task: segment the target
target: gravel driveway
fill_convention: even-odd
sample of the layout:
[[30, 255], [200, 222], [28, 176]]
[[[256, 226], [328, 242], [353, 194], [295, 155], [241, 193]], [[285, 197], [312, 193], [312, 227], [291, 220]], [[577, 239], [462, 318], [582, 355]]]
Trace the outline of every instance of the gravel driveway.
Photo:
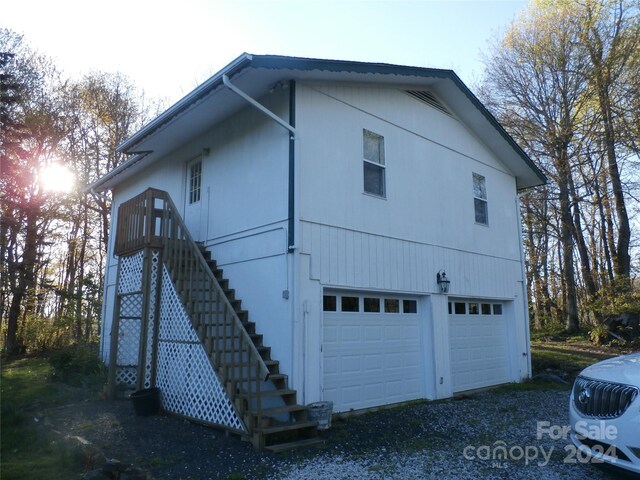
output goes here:
[[330, 436], [327, 451], [298, 462], [289, 462], [287, 474], [270, 476], [274, 479], [447, 479], [599, 479], [618, 478], [615, 474], [604, 472], [589, 464], [573, 447], [561, 427], [569, 424], [567, 410], [569, 390], [490, 391], [454, 400], [422, 403], [402, 408], [352, 418], [347, 422], [337, 422]]
[[458, 399], [433, 402], [419, 402], [402, 407], [334, 420], [323, 447], [276, 455], [255, 452], [249, 444], [234, 436], [171, 416], [136, 417], [128, 401], [82, 403], [47, 412], [46, 424], [59, 434], [88, 441], [95, 450], [93, 467], [98, 467], [105, 457], [133, 464], [148, 473], [148, 479], [267, 479], [271, 480], [300, 479], [498, 479], [612, 479], [617, 477], [588, 464], [571, 447], [561, 429], [568, 424], [568, 389], [559, 390], [554, 388], [526, 390], [509, 388], [480, 393]]

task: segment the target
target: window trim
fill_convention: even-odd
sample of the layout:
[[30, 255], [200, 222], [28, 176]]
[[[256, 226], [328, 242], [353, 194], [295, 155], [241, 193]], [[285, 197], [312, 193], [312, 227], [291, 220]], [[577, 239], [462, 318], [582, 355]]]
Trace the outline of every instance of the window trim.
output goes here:
[[[474, 210], [474, 220], [477, 225], [489, 226], [489, 222], [488, 201], [487, 196], [486, 177], [482, 175], [472, 171], [473, 192]], [[476, 207], [476, 201], [484, 203], [486, 221], [482, 222], [478, 221], [478, 211]], [[476, 195], [476, 179], [480, 179], [484, 192], [484, 197]]]
[[188, 202], [190, 206], [201, 201], [202, 178], [202, 159], [197, 159], [187, 163], [187, 171], [188, 181], [187, 186], [189, 190], [188, 195]]
[[[390, 315], [421, 315], [420, 310], [420, 299], [415, 297], [401, 294], [396, 295], [370, 292], [359, 292], [361, 293], [350, 292], [340, 293], [333, 291], [323, 293], [322, 304], [322, 309], [323, 313], [345, 313], [352, 314], [356, 313], [370, 315], [377, 315], [381, 314]], [[347, 310], [343, 309], [342, 298], [354, 298], [358, 300], [358, 310]], [[367, 299], [372, 300], [378, 300], [379, 311], [368, 311], [365, 305]], [[397, 311], [389, 311], [386, 305], [388, 301], [390, 305], [397, 301]], [[412, 302], [410, 309], [415, 309], [415, 311], [406, 311], [405, 306], [405, 302]], [[330, 302], [336, 309], [332, 310], [326, 308]], [[328, 300], [331, 296], [332, 300]]]
[[[363, 194], [382, 199], [387, 199], [386, 166], [386, 152], [384, 136], [367, 129], [363, 128], [362, 140], [363, 180]], [[366, 190], [365, 173], [365, 169], [366, 165], [370, 165], [376, 168], [380, 169], [382, 177], [382, 194]], [[365, 145], [365, 139], [368, 135], [380, 139], [381, 162], [366, 158]]]

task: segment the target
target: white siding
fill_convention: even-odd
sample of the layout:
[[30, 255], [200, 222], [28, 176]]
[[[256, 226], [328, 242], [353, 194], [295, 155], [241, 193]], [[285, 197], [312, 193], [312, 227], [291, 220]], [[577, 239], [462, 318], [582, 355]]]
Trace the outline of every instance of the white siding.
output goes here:
[[[283, 291], [287, 289], [290, 281], [286, 254], [286, 222], [288, 214], [288, 132], [253, 107], [247, 107], [204, 134], [180, 146], [165, 158], [121, 185], [114, 192], [115, 212], [118, 205], [150, 187], [168, 191], [180, 211], [184, 213], [187, 162], [202, 155], [201, 215], [200, 238], [210, 250], [245, 308], [249, 310], [251, 320], [257, 323], [259, 332], [265, 335], [265, 344], [272, 346], [273, 357], [281, 361], [283, 373], [288, 373], [292, 369], [291, 346], [291, 304], [283, 298]], [[276, 90], [259, 101], [285, 119], [288, 113], [288, 91]], [[116, 259], [111, 256], [107, 266], [107, 289], [115, 282]], [[103, 338], [107, 338], [111, 322], [110, 306], [106, 306], [105, 311]], [[108, 340], [103, 342], [105, 351], [109, 348]], [[114, 300], [109, 295], [106, 299], [110, 305]], [[113, 225], [118, 220], [114, 214]]]
[[[313, 370], [321, 361], [321, 292], [323, 287], [357, 289], [376, 292], [396, 292], [421, 296], [425, 369], [425, 395], [429, 398], [443, 398], [452, 395], [447, 296], [439, 294], [435, 273], [444, 268], [451, 283], [450, 295], [501, 300], [509, 304], [515, 326], [515, 344], [509, 351], [508, 367], [511, 380], [526, 377], [525, 306], [522, 301], [522, 279], [515, 178], [490, 150], [453, 117], [444, 114], [396, 89], [364, 85], [337, 85], [299, 84], [297, 108], [298, 151], [300, 180], [299, 203], [300, 222], [298, 243], [302, 256], [300, 309], [306, 312], [307, 350], [299, 358], [308, 362], [305, 371], [311, 373], [305, 392], [307, 402], [322, 399], [322, 392], [315, 387]], [[363, 167], [362, 136], [363, 128], [385, 137], [386, 199], [363, 194]], [[475, 224], [472, 175], [475, 171], [486, 178], [489, 226]]]
[[[300, 181], [300, 215], [303, 220], [472, 252], [519, 260], [515, 179], [495, 157], [458, 121], [413, 98], [399, 90], [386, 88], [309, 86], [301, 85], [299, 89], [297, 127], [299, 131]], [[386, 167], [386, 200], [363, 193], [362, 140], [363, 128], [384, 136]], [[486, 177], [489, 217], [489, 227], [475, 224], [472, 175], [473, 171]]]
[[516, 260], [468, 252], [437, 246], [308, 222], [301, 222], [301, 252], [311, 255], [310, 265], [311, 277], [325, 285], [420, 293], [437, 292], [436, 272], [444, 268], [451, 283], [450, 294], [490, 298], [512, 298], [519, 293], [520, 265]]

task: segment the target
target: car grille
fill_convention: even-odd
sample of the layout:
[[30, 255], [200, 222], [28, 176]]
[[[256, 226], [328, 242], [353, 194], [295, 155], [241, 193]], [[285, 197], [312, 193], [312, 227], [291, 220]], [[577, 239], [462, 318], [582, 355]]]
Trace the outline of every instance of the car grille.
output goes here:
[[627, 385], [590, 379], [582, 376], [578, 376], [574, 384], [573, 390], [574, 402], [576, 409], [586, 416], [598, 418], [615, 418], [623, 414], [629, 406], [635, 399], [638, 394], [638, 387]]

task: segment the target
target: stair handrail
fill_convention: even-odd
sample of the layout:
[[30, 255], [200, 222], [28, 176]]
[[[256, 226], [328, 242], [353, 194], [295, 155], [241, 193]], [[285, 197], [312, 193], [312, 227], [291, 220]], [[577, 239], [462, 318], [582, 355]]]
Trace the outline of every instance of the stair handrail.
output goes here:
[[[216, 303], [222, 301], [224, 306], [225, 314], [231, 317], [232, 336], [237, 332], [242, 339], [242, 352], [246, 349], [248, 354], [247, 371], [250, 375], [249, 379], [256, 377], [255, 394], [248, 388], [247, 396], [256, 396], [258, 421], [260, 421], [261, 402], [259, 381], [266, 381], [269, 376], [269, 370], [248, 333], [197, 245], [168, 193], [159, 189], [149, 188], [142, 193], [122, 203], [118, 210], [118, 220], [114, 253], [119, 256], [134, 252], [148, 246], [163, 250], [163, 261], [170, 269], [175, 262], [195, 260], [195, 268], [199, 268], [199, 274], [204, 274], [215, 290], [217, 297]], [[214, 362], [216, 370], [225, 372], [226, 379], [234, 385], [241, 379], [242, 364], [240, 364], [240, 378], [236, 378], [233, 364], [230, 372], [220, 360], [220, 352], [216, 351], [212, 340], [212, 353], [216, 353]], [[189, 315], [193, 324], [195, 312], [190, 310]], [[189, 281], [193, 280], [193, 270], [189, 270]], [[256, 372], [251, 372], [253, 364], [256, 368]], [[208, 337], [213, 339], [213, 330]], [[157, 199], [161, 201], [161, 205], [156, 204]], [[220, 347], [220, 343], [217, 338], [215, 342]], [[181, 258], [171, 258], [177, 254]], [[225, 344], [227, 339], [225, 326]], [[217, 306], [216, 315], [220, 312]], [[190, 305], [184, 305], [188, 310]]]

